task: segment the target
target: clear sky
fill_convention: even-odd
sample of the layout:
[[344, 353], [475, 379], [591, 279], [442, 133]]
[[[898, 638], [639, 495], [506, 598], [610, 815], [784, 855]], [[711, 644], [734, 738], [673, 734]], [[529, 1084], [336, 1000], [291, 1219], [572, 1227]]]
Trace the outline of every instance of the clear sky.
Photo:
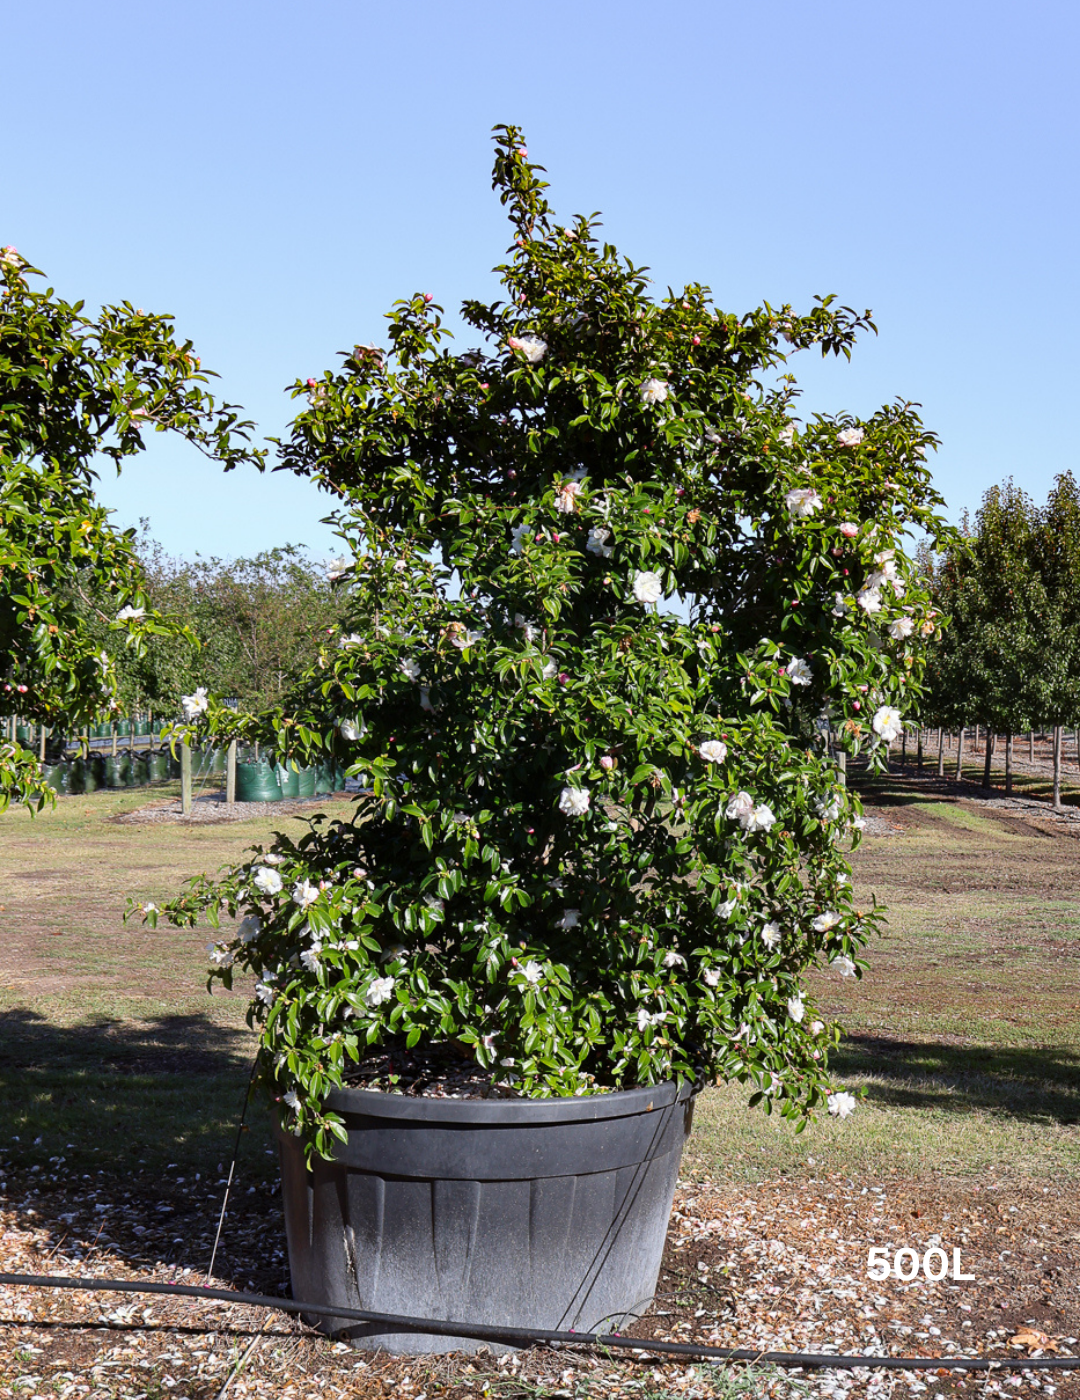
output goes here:
[[[382, 314], [396, 297], [428, 289], [450, 310], [466, 296], [495, 294], [490, 271], [508, 242], [503, 213], [490, 190], [490, 127], [500, 120], [524, 125], [531, 156], [546, 165], [558, 214], [602, 210], [608, 237], [665, 285], [707, 282], [724, 309], [742, 312], [764, 299], [807, 307], [819, 291], [874, 312], [880, 329], [847, 365], [795, 358], [807, 409], [866, 413], [898, 395], [916, 401], [944, 442], [934, 472], [954, 518], [1006, 474], [1040, 497], [1058, 471], [1078, 468], [1075, 397], [1080, 363], [1076, 72], [1080, 11], [1074, 0], [1056, 3], [950, 0], [885, 4], [856, 0], [678, 0], [552, 0], [519, 7], [444, 0], [185, 1], [183, 5], [42, 0], [3, 7], [3, 156], [0, 165], [0, 237], [45, 271], [61, 295], [172, 312], [231, 401], [242, 403], [264, 434], [281, 434], [290, 416], [289, 380], [319, 373], [356, 341], [382, 340]], [[147, 452], [101, 491], [123, 525], [145, 516], [168, 551], [236, 556], [289, 541], [334, 553], [319, 493], [284, 474], [221, 473], [184, 446], [151, 434]]]

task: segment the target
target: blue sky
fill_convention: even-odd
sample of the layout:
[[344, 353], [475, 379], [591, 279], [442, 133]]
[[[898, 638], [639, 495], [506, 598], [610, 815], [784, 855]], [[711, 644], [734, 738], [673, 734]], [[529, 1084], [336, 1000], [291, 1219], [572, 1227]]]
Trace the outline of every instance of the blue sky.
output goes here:
[[[652, 270], [658, 287], [701, 280], [726, 310], [743, 311], [765, 299], [807, 307], [816, 292], [874, 311], [881, 335], [864, 342], [851, 365], [795, 358], [807, 410], [867, 412], [898, 395], [922, 403], [924, 420], [944, 439], [934, 472], [954, 519], [1007, 474], [1041, 497], [1058, 471], [1079, 468], [1073, 408], [1078, 371], [1076, 56], [1080, 17], [1076, 4], [771, 2], [767, 5], [691, 0], [665, 6], [630, 0], [557, 0], [517, 7], [430, 0], [402, 3], [188, 0], [181, 6], [43, 0], [4, 11], [4, 131], [0, 237], [46, 271], [60, 294], [172, 312], [231, 401], [242, 403], [266, 435], [282, 433], [291, 411], [283, 386], [335, 363], [335, 351], [382, 336], [382, 314], [396, 297], [428, 289], [450, 310], [465, 296], [495, 295], [490, 270], [508, 243], [503, 214], [490, 189], [490, 126], [508, 120], [525, 126], [531, 156], [546, 165], [558, 213], [601, 210], [610, 240]], [[289, 541], [333, 553], [317, 491], [282, 474], [221, 473], [184, 446], [154, 435], [144, 456], [100, 489], [123, 525], [145, 516], [170, 553], [239, 555]]]

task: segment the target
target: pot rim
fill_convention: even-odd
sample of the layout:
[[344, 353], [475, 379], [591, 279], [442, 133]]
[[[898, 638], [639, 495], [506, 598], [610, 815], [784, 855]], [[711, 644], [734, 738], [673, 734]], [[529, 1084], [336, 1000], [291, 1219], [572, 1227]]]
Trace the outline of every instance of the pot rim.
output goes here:
[[543, 1124], [594, 1121], [632, 1116], [666, 1108], [677, 1102], [684, 1102], [696, 1094], [701, 1086], [688, 1081], [670, 1081], [592, 1095], [554, 1098], [474, 1099], [413, 1096], [353, 1088], [334, 1089], [326, 1098], [325, 1107], [344, 1116], [464, 1124], [535, 1126]]

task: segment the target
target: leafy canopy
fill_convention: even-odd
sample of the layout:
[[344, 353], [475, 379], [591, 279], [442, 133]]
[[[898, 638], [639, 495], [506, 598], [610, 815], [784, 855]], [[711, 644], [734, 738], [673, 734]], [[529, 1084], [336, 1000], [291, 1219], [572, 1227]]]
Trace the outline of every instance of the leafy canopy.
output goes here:
[[[846, 355], [870, 319], [823, 298], [808, 314], [765, 306], [742, 317], [719, 311], [701, 284], [653, 300], [645, 274], [600, 238], [595, 218], [558, 225], [516, 128], [497, 128], [494, 183], [513, 230], [500, 301], [463, 305], [478, 344], [456, 353], [431, 294], [410, 296], [390, 312], [387, 349], [358, 345], [337, 369], [293, 388], [306, 401], [281, 449], [282, 464], [337, 493], [350, 614], [269, 730], [288, 726], [297, 762], [335, 755], [366, 785], [351, 822], [324, 824], [215, 880], [199, 880], [166, 911], [179, 924], [243, 912], [246, 921], [211, 950], [217, 977], [243, 965], [259, 977], [251, 1018], [262, 1030], [265, 1080], [295, 1130], [324, 1153], [343, 1129], [325, 1097], [370, 1045], [451, 1041], [518, 1093], [573, 1094], [707, 1074], [744, 1081], [757, 1099], [799, 1120], [824, 1102], [831, 1029], [816, 1019], [799, 981], [805, 967], [830, 962], [847, 974], [879, 915], [853, 906], [845, 850], [860, 812], [824, 749], [820, 716], [831, 711], [849, 750], [877, 757], [920, 691], [931, 600], [901, 550], [905, 530], [944, 531], [923, 453], [935, 443], [910, 403], [891, 404], [861, 425], [847, 416], [794, 419], [797, 390], [784, 365], [794, 349]], [[197, 728], [252, 737], [268, 722], [212, 706]]]

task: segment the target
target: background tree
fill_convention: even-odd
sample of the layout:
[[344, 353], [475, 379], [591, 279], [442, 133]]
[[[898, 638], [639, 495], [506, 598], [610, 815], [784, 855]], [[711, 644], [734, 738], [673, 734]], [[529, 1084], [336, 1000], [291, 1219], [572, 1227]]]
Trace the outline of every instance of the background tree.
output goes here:
[[[176, 340], [169, 317], [149, 315], [126, 304], [105, 307], [95, 319], [30, 282], [41, 275], [10, 247], [0, 253], [0, 627], [0, 717], [15, 714], [50, 726], [80, 728], [114, 703], [117, 672], [100, 645], [100, 627], [107, 627], [135, 649], [168, 629], [148, 609], [132, 531], [116, 531], [94, 497], [96, 454], [119, 465], [144, 447], [143, 434], [150, 429], [177, 432], [228, 467], [245, 460], [261, 466], [264, 456], [246, 445], [250, 424], [240, 420], [231, 405], [218, 405], [203, 387], [207, 380], [189, 343]], [[32, 755], [15, 744], [0, 744], [0, 807], [13, 799], [42, 801], [49, 797]], [[98, 626], [87, 625], [94, 610]]]

